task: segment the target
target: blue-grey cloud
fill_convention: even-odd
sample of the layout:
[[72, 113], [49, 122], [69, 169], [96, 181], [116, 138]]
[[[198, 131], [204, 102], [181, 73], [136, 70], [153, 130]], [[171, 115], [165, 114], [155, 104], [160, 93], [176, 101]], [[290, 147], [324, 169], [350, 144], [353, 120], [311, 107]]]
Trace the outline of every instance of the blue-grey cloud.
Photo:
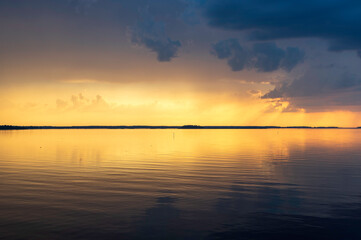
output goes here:
[[328, 40], [331, 43], [329, 49], [334, 51], [349, 50], [361, 50], [361, 2], [354, 0], [306, 0], [300, 1], [278, 0], [212, 0], [208, 3], [205, 14], [210, 26], [229, 30], [248, 31], [252, 40], [268, 40], [315, 37]]
[[270, 72], [281, 69], [288, 71], [290, 71], [298, 64], [304, 60], [304, 53], [299, 48], [291, 47], [284, 49], [280, 48], [274, 43], [255, 43], [251, 49], [244, 49], [237, 39], [227, 39], [219, 42], [213, 45], [212, 53], [220, 59], [226, 59], [228, 64], [233, 71], [240, 71], [246, 69], [254, 69], [259, 72]]
[[227, 59], [228, 64], [234, 72], [235, 71], [240, 71], [244, 69], [248, 64], [249, 59], [248, 54], [248, 52], [239, 44], [238, 40], [234, 39], [229, 39], [227, 40], [221, 41], [212, 46], [214, 47], [213, 48], [211, 53], [218, 57], [220, 59]]
[[282, 111], [297, 111], [297, 109], [302, 108], [309, 112], [317, 112], [339, 110], [360, 111], [361, 101], [361, 76], [356, 74], [351, 74], [346, 68], [328, 67], [315, 67], [308, 69], [304, 75], [275, 85], [277, 87], [260, 98], [276, 101], [280, 100], [289, 102], [290, 106]]
[[149, 49], [153, 52], [157, 53], [157, 57], [158, 61], [162, 62], [171, 61], [171, 59], [177, 56], [177, 52], [181, 45], [180, 41], [171, 39], [166, 35], [165, 30], [165, 24], [162, 22], [157, 22], [151, 19], [140, 22], [138, 22], [136, 26], [131, 29], [131, 41], [136, 44], [143, 46]]
[[285, 82], [282, 83], [273, 90], [263, 96], [262, 98], [284, 98], [307, 97], [316, 97], [322, 95], [331, 95], [337, 93], [345, 93], [343, 97], [349, 93], [361, 95], [361, 77], [358, 75], [350, 73], [342, 69], [332, 68], [326, 67], [328, 68], [313, 68], [309, 70], [303, 75], [291, 81]]
[[180, 0], [186, 4], [186, 6], [182, 14], [181, 15], [182, 20], [189, 25], [196, 25], [200, 23], [201, 21], [201, 17], [199, 13], [200, 8], [205, 4], [205, 0]]
[[99, 1], [97, 0], [68, 0], [70, 4], [74, 5], [76, 12], [84, 14], [86, 14], [90, 7], [91, 7]]
[[196, 12], [194, 8], [190, 5], [184, 11], [181, 16], [184, 22], [190, 25], [196, 25], [200, 23], [200, 18], [198, 14]]

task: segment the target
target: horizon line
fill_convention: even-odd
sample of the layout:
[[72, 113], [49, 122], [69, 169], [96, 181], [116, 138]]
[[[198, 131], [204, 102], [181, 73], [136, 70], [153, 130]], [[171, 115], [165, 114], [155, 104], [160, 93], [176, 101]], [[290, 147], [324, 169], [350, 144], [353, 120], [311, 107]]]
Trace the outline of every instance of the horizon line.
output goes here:
[[0, 130], [20, 130], [43, 129], [291, 129], [351, 129], [360, 129], [361, 127], [349, 127], [327, 126], [272, 126], [262, 125], [252, 126], [242, 125], [244, 126], [230, 125], [226, 126], [220, 125], [219, 126], [215, 125], [204, 125], [206, 126], [198, 125], [86, 125], [64, 126], [55, 126], [49, 125], [37, 126], [29, 125], [31, 126], [9, 125], [0, 125]]

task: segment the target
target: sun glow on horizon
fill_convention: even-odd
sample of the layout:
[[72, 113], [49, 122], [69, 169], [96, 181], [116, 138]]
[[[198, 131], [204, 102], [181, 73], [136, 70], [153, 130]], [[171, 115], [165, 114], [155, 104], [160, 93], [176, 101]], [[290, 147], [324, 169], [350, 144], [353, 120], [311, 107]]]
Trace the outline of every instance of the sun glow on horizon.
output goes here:
[[344, 111], [317, 112], [309, 113], [301, 109], [290, 109], [290, 105], [287, 101], [260, 99], [260, 92], [248, 90], [250, 86], [242, 84], [243, 90], [249, 94], [240, 94], [240, 89], [233, 90], [226, 86], [220, 85], [219, 91], [209, 89], [201, 90], [190, 84], [162, 85], [142, 83], [136, 84], [125, 84], [107, 83], [86, 79], [78, 79], [38, 85], [26, 85], [14, 89], [10, 88], [2, 91], [2, 99], [0, 120], [2, 124], [21, 125], [52, 125], [56, 126], [65, 125], [184, 125], [188, 124], [205, 125], [265, 125], [288, 126], [326, 126], [355, 127], [361, 124], [359, 119], [360, 113]]

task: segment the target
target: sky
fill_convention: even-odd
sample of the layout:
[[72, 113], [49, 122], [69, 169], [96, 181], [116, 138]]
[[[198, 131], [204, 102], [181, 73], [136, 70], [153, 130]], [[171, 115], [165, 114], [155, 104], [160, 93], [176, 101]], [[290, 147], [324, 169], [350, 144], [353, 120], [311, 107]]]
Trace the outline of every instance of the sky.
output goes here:
[[345, 0], [189, 0], [0, 0], [0, 124], [27, 125], [183, 125], [188, 124], [215, 125], [339, 126], [344, 127], [361, 127], [361, 2]]

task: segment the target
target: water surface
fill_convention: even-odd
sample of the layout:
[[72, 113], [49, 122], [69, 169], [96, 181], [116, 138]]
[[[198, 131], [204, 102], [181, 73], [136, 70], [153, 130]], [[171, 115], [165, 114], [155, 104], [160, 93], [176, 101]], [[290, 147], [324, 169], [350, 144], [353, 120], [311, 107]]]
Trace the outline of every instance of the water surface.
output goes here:
[[361, 129], [245, 129], [233, 130], [177, 129], [157, 130], [137, 129], [93, 130], [36, 130], [0, 131], [0, 239], [306, 239], [361, 239]]

